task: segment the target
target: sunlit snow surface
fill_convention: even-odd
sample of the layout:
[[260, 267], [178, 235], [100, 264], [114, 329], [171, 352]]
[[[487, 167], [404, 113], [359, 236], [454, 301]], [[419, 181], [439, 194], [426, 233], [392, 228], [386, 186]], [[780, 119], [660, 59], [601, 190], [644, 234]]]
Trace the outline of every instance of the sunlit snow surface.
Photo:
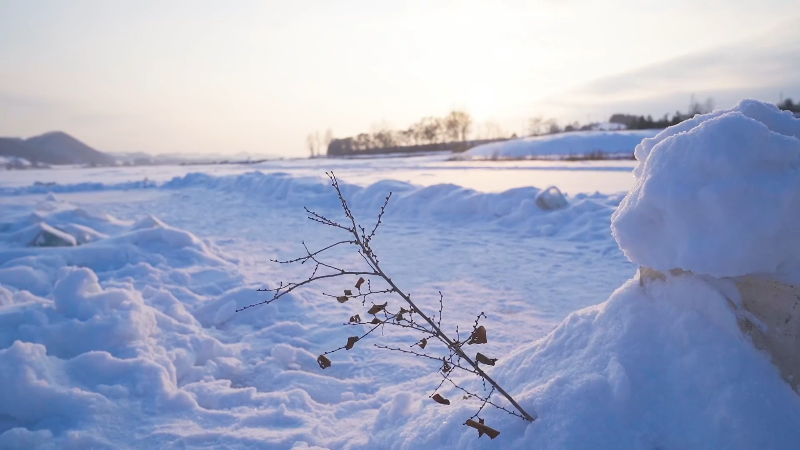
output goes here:
[[[0, 448], [650, 448], [789, 448], [800, 439], [800, 405], [765, 357], [743, 340], [720, 296], [700, 280], [671, 281], [644, 291], [632, 282], [604, 301], [636, 272], [610, 235], [610, 217], [632, 182], [632, 164], [446, 163], [438, 156], [388, 160], [285, 161], [254, 166], [220, 166], [3, 172], [0, 179]], [[389, 190], [395, 193], [374, 246], [391, 277], [429, 311], [438, 310], [438, 290], [445, 294], [444, 328], [466, 330], [480, 311], [486, 312], [490, 343], [480, 350], [501, 359], [491, 373], [525, 406], [541, 417], [533, 425], [491, 409], [481, 415], [502, 433], [494, 442], [461, 425], [478, 407], [450, 388], [442, 391], [455, 402], [446, 408], [427, 398], [439, 382], [436, 364], [373, 348], [372, 343], [411, 345], [418, 337], [394, 330], [359, 343], [353, 350], [332, 355], [333, 366], [323, 372], [314, 360], [319, 353], [342, 345], [354, 331], [340, 324], [365, 309], [353, 301], [343, 305], [322, 294], [352, 287], [343, 281], [301, 289], [275, 303], [236, 314], [236, 309], [265, 298], [256, 289], [308, 276], [310, 268], [271, 264], [270, 259], [301, 255], [303, 240], [312, 249], [342, 238], [340, 233], [305, 219], [303, 205], [336, 218], [342, 217], [332, 190], [319, 175], [330, 168], [339, 173], [356, 215], [369, 223]], [[88, 227], [102, 236], [78, 247], [29, 248], [18, 232], [38, 222], [72, 231]], [[539, 189], [554, 184], [568, 193], [568, 208], [544, 213], [532, 201]], [[345, 252], [334, 254], [337, 265], [357, 266], [361, 258]], [[30, 186], [34, 181], [59, 183], [52, 186]], [[479, 382], [459, 380], [480, 392]], [[681, 297], [678, 306], [662, 300]]]

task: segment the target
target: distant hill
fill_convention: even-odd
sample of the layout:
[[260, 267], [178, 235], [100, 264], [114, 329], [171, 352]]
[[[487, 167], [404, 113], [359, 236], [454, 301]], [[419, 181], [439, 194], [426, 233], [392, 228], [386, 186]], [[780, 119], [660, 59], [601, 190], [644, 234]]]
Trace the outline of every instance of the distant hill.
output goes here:
[[22, 158], [32, 162], [41, 162], [38, 158], [39, 150], [27, 144], [24, 140], [16, 138], [0, 138], [0, 157], [11, 157]]
[[111, 165], [115, 164], [115, 158], [107, 154], [94, 149], [65, 133], [61, 132], [51, 132], [24, 140], [15, 138], [0, 138], [0, 156], [4, 156], [24, 158], [33, 163], [53, 165], [76, 164]]

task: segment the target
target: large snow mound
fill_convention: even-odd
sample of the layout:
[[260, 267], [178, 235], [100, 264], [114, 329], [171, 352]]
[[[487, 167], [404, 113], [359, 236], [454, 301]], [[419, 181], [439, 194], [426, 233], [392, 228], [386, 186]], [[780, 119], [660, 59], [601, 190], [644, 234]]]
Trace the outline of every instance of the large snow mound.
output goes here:
[[644, 139], [634, 148], [635, 156], [639, 163], [634, 171], [635, 176], [639, 178], [644, 170], [646, 161], [650, 153], [658, 143], [672, 136], [689, 131], [706, 121], [710, 120], [730, 112], [739, 112], [766, 125], [770, 130], [787, 136], [800, 137], [800, 121], [796, 120], [791, 112], [780, 110], [773, 104], [745, 98], [730, 109], [720, 109], [707, 114], [700, 114], [679, 124], [667, 128], [654, 136]]
[[612, 217], [612, 232], [624, 253], [633, 262], [659, 270], [677, 268], [720, 277], [759, 273], [784, 272], [800, 260], [800, 121], [771, 105], [746, 99], [730, 110], [722, 110], [696, 117], [661, 133], [653, 139], [643, 141], [635, 152], [640, 164], [635, 171], [636, 183]]
[[[778, 369], [740, 333], [734, 313], [716, 287], [698, 276], [686, 275], [640, 286], [637, 279], [629, 281], [603, 303], [571, 314], [548, 336], [500, 360], [491, 375], [526, 408], [536, 408], [539, 418], [531, 424], [503, 413], [487, 413], [487, 423], [502, 431], [498, 439], [490, 442], [462, 425], [463, 417], [469, 417], [471, 404], [460, 402], [445, 408], [427, 409], [407, 421], [399, 448], [610, 449], [710, 449], [795, 448], [800, 440], [800, 399], [781, 378]], [[393, 430], [372, 437], [376, 448], [396, 438]], [[454, 389], [442, 393], [446, 397], [459, 395]]]
[[531, 137], [481, 145], [473, 148], [463, 154], [467, 157], [490, 158], [497, 156], [503, 158], [546, 157], [553, 156], [557, 157], [580, 156], [598, 152], [610, 155], [624, 154], [629, 155], [633, 152], [635, 147], [644, 139], [656, 136], [660, 130], [625, 130], [623, 131], [581, 131], [560, 133], [551, 135]]

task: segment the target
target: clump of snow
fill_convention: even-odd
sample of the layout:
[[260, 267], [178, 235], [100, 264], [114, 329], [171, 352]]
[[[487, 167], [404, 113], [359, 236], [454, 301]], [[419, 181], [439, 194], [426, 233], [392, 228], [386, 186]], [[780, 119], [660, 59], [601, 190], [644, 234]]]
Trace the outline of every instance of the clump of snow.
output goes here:
[[760, 273], [776, 273], [788, 265], [797, 265], [800, 257], [800, 121], [768, 104], [747, 100], [728, 110], [700, 116], [668, 129], [652, 140], [646, 140], [637, 149], [637, 183], [612, 217], [612, 233], [627, 257], [633, 262], [662, 271], [677, 268], [720, 277]]
[[659, 130], [624, 130], [622, 131], [584, 131], [568, 132], [542, 136], [529, 137], [481, 145], [473, 148], [463, 154], [467, 157], [491, 158], [496, 156], [502, 158], [547, 157], [554, 156], [558, 157], [581, 156], [599, 152], [611, 156], [623, 154], [629, 156], [637, 145], [645, 138], [650, 138], [659, 134]]

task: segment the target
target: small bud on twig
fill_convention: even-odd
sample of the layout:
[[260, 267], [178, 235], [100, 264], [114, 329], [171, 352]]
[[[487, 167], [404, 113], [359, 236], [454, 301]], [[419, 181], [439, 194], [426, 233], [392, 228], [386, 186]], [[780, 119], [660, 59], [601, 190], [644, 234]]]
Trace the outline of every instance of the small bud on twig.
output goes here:
[[441, 371], [441, 372], [446, 374], [452, 371], [452, 367], [449, 365], [447, 361], [443, 359], [443, 365]]

